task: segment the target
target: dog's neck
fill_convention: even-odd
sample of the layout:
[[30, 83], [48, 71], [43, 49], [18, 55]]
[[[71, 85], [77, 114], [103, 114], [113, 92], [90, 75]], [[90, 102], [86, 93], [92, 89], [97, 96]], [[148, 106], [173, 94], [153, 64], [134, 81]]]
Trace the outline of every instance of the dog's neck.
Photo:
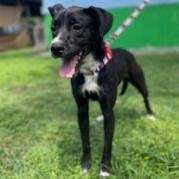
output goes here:
[[90, 47], [89, 48], [89, 49], [86, 56], [85, 56], [83, 60], [79, 71], [81, 71], [79, 72], [85, 75], [93, 75], [93, 71], [94, 73], [95, 71], [98, 67], [100, 62], [102, 61], [105, 56], [105, 43], [101, 37], [98, 37], [95, 42], [92, 42]]
[[85, 75], [94, 75], [94, 74], [99, 72], [112, 58], [112, 52], [108, 44], [105, 44], [103, 40], [102, 43], [98, 46], [96, 46], [96, 48], [85, 56], [82, 62], [82, 64], [80, 68], [80, 72]]
[[98, 73], [95, 72], [97, 68], [98, 67], [100, 62], [94, 58], [94, 55], [90, 53], [90, 54], [87, 55], [83, 60], [83, 62], [80, 68], [80, 73], [83, 74], [84, 78], [84, 82], [81, 88], [81, 91], [84, 96], [85, 94], [85, 92], [91, 93], [95, 93], [99, 95], [99, 92], [100, 88], [97, 82], [98, 80]]
[[97, 68], [98, 67], [100, 62], [98, 62], [100, 61], [96, 59], [92, 53], [89, 53], [83, 60], [82, 64], [79, 71], [84, 75], [90, 76], [94, 74], [93, 73]]
[[105, 44], [104, 40], [100, 37], [99, 36], [95, 42], [94, 41], [92, 45], [91, 52], [89, 53], [93, 54], [94, 58], [98, 61], [102, 61], [105, 56]]

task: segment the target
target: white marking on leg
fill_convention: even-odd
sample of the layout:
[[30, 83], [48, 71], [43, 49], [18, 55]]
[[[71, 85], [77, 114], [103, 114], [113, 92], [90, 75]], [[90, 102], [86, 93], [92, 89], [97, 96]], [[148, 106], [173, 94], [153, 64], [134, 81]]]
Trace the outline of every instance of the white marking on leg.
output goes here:
[[147, 117], [149, 120], [154, 121], [156, 120], [156, 117], [152, 114], [148, 114]]
[[100, 115], [96, 117], [96, 121], [99, 122], [103, 122], [104, 120], [104, 116], [102, 115]]
[[105, 171], [100, 170], [102, 171], [100, 171], [100, 176], [105, 177], [109, 177], [110, 175], [110, 173]]
[[87, 174], [88, 172], [88, 170], [87, 169], [83, 169], [82, 172], [83, 174]]

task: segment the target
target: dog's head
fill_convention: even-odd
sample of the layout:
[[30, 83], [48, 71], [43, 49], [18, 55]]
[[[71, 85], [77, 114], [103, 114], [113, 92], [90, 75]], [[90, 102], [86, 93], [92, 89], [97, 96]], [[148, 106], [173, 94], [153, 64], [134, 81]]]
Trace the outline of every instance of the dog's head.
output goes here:
[[95, 49], [97, 45], [97, 41], [102, 41], [103, 37], [109, 30], [112, 24], [113, 18], [112, 20], [112, 15], [103, 9], [94, 7], [85, 8], [77, 7], [64, 8], [62, 5], [58, 4], [52, 7], [49, 7], [49, 11], [52, 17], [52, 24], [51, 28], [53, 36], [53, 39], [51, 45], [51, 52], [54, 58], [60, 57], [63, 61], [61, 69], [61, 75], [67, 77], [71, 77], [77, 73], [84, 57], [86, 55], [90, 52]]

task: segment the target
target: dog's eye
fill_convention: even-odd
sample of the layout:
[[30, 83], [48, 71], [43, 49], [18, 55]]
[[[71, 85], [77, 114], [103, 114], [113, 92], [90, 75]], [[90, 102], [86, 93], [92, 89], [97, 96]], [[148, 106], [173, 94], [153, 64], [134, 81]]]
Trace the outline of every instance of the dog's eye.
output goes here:
[[79, 24], [75, 24], [72, 26], [73, 30], [77, 30], [76, 31], [81, 29], [83, 27]]

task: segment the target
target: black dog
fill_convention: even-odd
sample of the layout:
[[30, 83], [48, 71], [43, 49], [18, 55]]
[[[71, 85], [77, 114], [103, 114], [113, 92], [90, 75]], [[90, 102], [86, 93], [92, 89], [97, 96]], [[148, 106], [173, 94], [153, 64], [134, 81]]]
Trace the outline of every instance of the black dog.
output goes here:
[[148, 101], [148, 94], [143, 72], [140, 66], [136, 62], [133, 55], [127, 51], [122, 49], [113, 49], [110, 51], [109, 47], [106, 47], [103, 37], [111, 27], [113, 19], [111, 14], [100, 8], [92, 7], [86, 8], [76, 7], [72, 7], [65, 9], [62, 5], [58, 4], [49, 8], [52, 18], [52, 24], [51, 28], [54, 38], [51, 44], [51, 50], [53, 57], [60, 57], [62, 60], [62, 65], [60, 71], [60, 76], [71, 78], [72, 91], [78, 108], [78, 119], [82, 142], [83, 150], [83, 154], [81, 162], [82, 168], [87, 171], [91, 165], [91, 150], [89, 136], [89, 125], [88, 102], [89, 99], [97, 100], [100, 105], [104, 119], [104, 148], [102, 157], [101, 176], [109, 176], [111, 165], [111, 160], [112, 142], [114, 130], [114, 116], [113, 109], [117, 95], [117, 88], [121, 81], [123, 84], [122, 95], [125, 91], [129, 82], [136, 87], [143, 97], [147, 113], [152, 116], [153, 114]]

